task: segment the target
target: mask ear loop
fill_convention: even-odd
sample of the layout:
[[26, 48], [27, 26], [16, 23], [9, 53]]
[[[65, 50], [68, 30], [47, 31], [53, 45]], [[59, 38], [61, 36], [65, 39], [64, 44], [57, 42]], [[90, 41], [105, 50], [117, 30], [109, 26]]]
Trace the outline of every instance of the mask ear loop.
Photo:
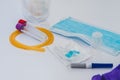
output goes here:
[[40, 44], [32, 46], [30, 46], [23, 44], [16, 40], [16, 37], [21, 34], [21, 32], [17, 30], [12, 33], [9, 38], [10, 41], [12, 45], [14, 45], [16, 47], [27, 50], [33, 50], [43, 52], [45, 52], [45, 48], [44, 47], [49, 45], [53, 43], [54, 39], [54, 37], [51, 31], [48, 30], [43, 28], [37, 27], [36, 28], [46, 34], [48, 37], [46, 41]]

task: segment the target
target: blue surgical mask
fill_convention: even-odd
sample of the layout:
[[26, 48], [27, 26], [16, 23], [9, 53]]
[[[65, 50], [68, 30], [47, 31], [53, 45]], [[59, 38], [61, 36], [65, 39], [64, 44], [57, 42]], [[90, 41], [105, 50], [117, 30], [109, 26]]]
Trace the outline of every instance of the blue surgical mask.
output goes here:
[[[90, 45], [92, 46], [94, 44], [91, 44], [95, 41], [91, 39], [93, 39], [93, 34], [96, 32], [98, 32], [102, 34], [101, 41], [102, 39], [102, 49], [105, 48], [103, 49], [107, 51], [111, 53], [110, 54], [114, 55], [118, 55], [120, 52], [120, 34], [117, 34], [103, 29], [90, 25], [87, 24], [74, 19], [70, 17], [70, 18], [65, 19], [61, 21], [54, 25], [53, 26], [51, 29], [51, 31], [55, 32], [55, 33], [63, 35], [68, 37], [72, 36], [72, 38], [78, 37], [79, 34], [80, 36], [79, 38], [86, 42]], [[71, 34], [68, 34], [69, 33]], [[74, 34], [76, 35], [73, 35]]]

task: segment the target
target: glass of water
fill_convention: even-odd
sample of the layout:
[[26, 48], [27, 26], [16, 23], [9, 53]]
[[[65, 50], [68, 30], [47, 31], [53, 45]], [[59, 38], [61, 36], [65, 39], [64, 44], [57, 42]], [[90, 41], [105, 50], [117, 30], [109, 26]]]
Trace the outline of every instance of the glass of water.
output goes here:
[[31, 23], [39, 24], [41, 22], [45, 21], [48, 17], [49, 14], [50, 0], [22, 0], [23, 8], [23, 15], [27, 21], [29, 21]]

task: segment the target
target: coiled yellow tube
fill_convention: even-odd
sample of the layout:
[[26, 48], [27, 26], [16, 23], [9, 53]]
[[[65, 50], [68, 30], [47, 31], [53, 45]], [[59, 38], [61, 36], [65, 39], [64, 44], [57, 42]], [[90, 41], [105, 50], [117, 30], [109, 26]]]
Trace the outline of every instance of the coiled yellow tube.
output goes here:
[[53, 43], [54, 39], [54, 37], [51, 31], [48, 30], [44, 28], [38, 27], [36, 27], [36, 28], [46, 34], [48, 38], [47, 37], [47, 41], [46, 39], [43, 43], [37, 45], [31, 46], [30, 46], [23, 44], [16, 40], [16, 38], [20, 33], [21, 35], [21, 32], [17, 30], [12, 33], [9, 38], [10, 41], [12, 45], [16, 46], [15, 47], [27, 50], [33, 50], [43, 52], [45, 52], [45, 48], [44, 47], [49, 45]]

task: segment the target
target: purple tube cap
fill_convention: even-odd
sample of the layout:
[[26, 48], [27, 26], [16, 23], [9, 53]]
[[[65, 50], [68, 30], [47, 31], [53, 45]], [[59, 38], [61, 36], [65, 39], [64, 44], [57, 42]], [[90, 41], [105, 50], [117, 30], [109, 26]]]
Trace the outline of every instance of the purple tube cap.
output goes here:
[[23, 25], [25, 24], [17, 23], [16, 28], [17, 30], [22, 31], [20, 30], [24, 29], [25, 26]]

